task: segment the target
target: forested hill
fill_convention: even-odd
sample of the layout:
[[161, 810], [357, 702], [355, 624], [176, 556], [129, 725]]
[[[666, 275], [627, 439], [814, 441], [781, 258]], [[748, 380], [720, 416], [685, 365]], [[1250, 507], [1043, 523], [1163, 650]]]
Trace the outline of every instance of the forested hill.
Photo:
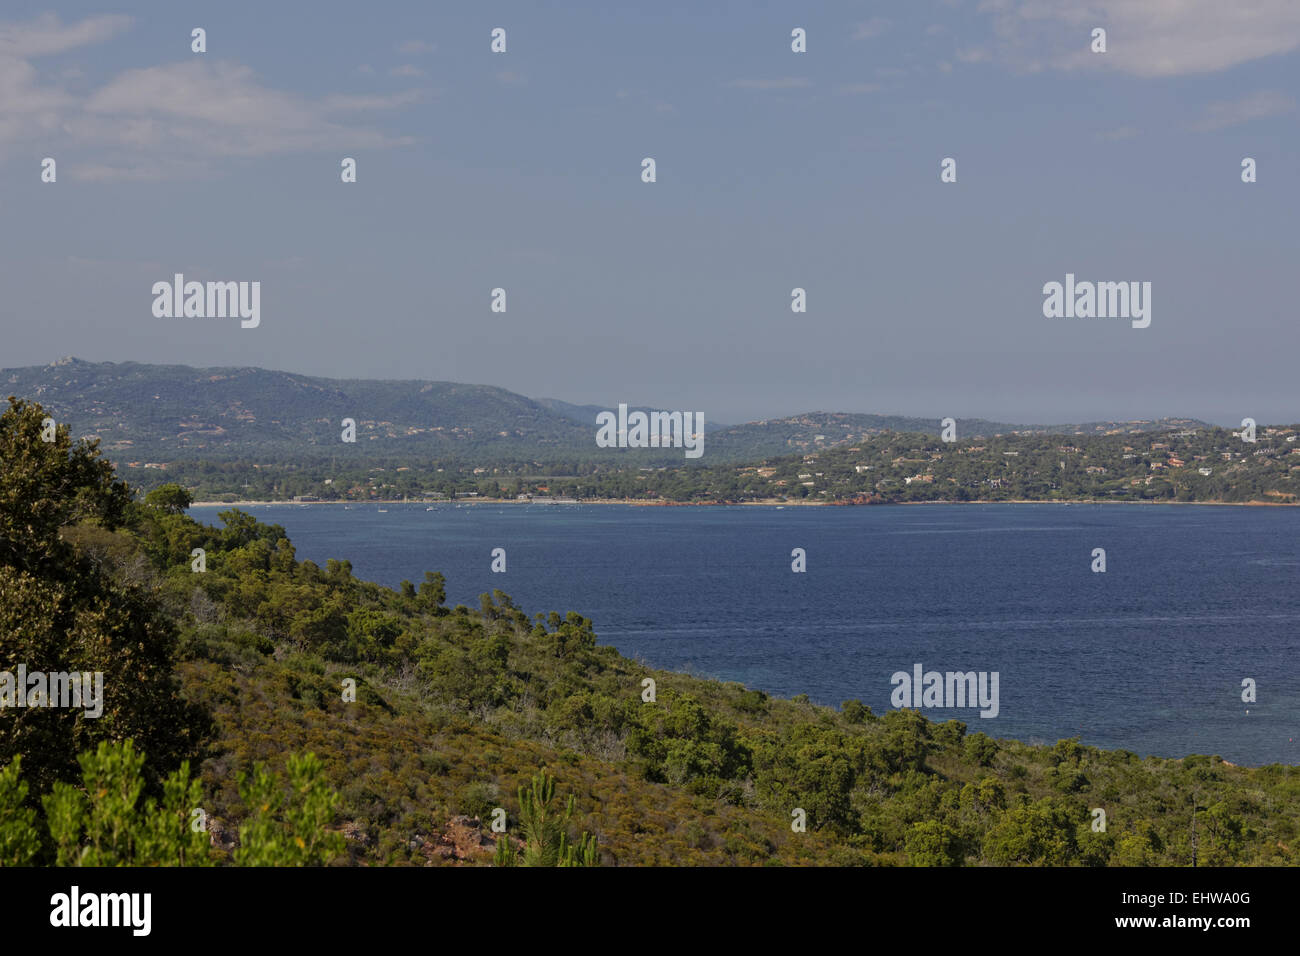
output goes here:
[[[3, 394], [37, 400], [76, 437], [99, 437], [103, 452], [113, 461], [245, 460], [271, 462], [335, 459], [344, 462], [382, 457], [426, 464], [433, 460], [493, 464], [504, 461], [623, 461], [621, 450], [596, 447], [595, 405], [575, 405], [554, 399], [536, 400], [493, 386], [412, 380], [396, 381], [322, 378], [256, 368], [202, 368], [134, 363], [93, 363], [69, 357], [49, 365], [0, 370]], [[888, 432], [940, 433], [939, 419], [827, 412], [816, 412], [737, 425], [718, 426], [707, 408], [677, 408], [704, 413], [709, 462], [739, 462], [848, 444]], [[1023, 425], [957, 418], [957, 432], [964, 437], [1019, 433], [1097, 434], [1134, 433], [1202, 425], [1187, 419], [1052, 425]], [[681, 450], [639, 450], [637, 465], [681, 463]], [[348, 417], [356, 422], [356, 443], [341, 442], [342, 421]], [[610, 410], [628, 397], [611, 395]]]
[[[130, 363], [92, 363], [67, 358], [50, 366], [0, 370], [5, 392], [37, 400], [78, 437], [99, 436], [104, 453], [116, 461], [135, 457], [164, 462], [184, 458], [247, 458], [273, 460], [301, 457], [421, 454], [425, 459], [482, 453], [592, 448], [594, 431], [523, 396], [499, 388], [442, 382], [327, 379], [256, 368], [198, 368]], [[357, 442], [352, 446], [341, 441], [342, 421], [348, 417], [356, 422]]]
[[[935, 418], [836, 412], [814, 412], [805, 414], [726, 427], [708, 436], [710, 452], [719, 462], [750, 462], [795, 452], [810, 453], [867, 441], [887, 434], [908, 433], [937, 436], [941, 434], [940, 420]], [[989, 438], [1002, 436], [1062, 435], [1082, 437], [1092, 436], [1131, 435], [1209, 427], [1199, 420], [1184, 418], [1165, 418], [1124, 422], [1106, 421], [1077, 424], [1014, 424], [977, 419], [954, 418], [956, 434], [964, 438]]]

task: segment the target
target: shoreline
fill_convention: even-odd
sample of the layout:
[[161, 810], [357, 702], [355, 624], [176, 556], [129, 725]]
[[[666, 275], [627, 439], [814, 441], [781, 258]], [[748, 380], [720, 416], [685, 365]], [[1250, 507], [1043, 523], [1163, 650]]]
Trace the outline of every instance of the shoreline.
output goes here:
[[227, 507], [231, 508], [280, 505], [305, 506], [328, 505], [484, 505], [525, 505], [536, 504], [545, 506], [586, 505], [626, 505], [644, 507], [879, 507], [952, 505], [991, 505], [1024, 504], [1059, 505], [1154, 506], [1163, 505], [1241, 507], [1270, 507], [1289, 508], [1300, 507], [1300, 502], [1276, 502], [1258, 501], [1240, 502], [1218, 501], [1129, 501], [1078, 499], [1059, 500], [1021, 499], [959, 501], [953, 500], [882, 502], [868, 505], [839, 501], [784, 501], [780, 499], [766, 499], [738, 502], [705, 501], [699, 502], [685, 502], [662, 500], [593, 498], [560, 502], [552, 501], [521, 501], [513, 499], [465, 498], [461, 499], [381, 499], [316, 501], [306, 502], [282, 500], [193, 501], [190, 508]]

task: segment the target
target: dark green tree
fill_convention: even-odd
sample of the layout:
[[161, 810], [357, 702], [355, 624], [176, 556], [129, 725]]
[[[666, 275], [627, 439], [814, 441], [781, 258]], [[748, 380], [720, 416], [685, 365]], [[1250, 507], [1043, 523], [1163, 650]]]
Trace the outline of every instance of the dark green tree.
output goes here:
[[[91, 443], [71, 444], [66, 427], [48, 428], [40, 406], [12, 400], [0, 419], [0, 660], [11, 673], [21, 663], [29, 674], [66, 673], [82, 686], [82, 707], [11, 707], [0, 722], [0, 765], [22, 755], [24, 774], [39, 792], [47, 792], [55, 780], [76, 780], [80, 774], [76, 755], [102, 742], [135, 739], [150, 756], [144, 770], [151, 787], [197, 748], [210, 727], [203, 713], [181, 699], [173, 668], [176, 630], [143, 582], [127, 580], [85, 553], [62, 530], [82, 522], [110, 532], [121, 525], [132, 495]], [[98, 702], [85, 699], [86, 686], [103, 697]]]

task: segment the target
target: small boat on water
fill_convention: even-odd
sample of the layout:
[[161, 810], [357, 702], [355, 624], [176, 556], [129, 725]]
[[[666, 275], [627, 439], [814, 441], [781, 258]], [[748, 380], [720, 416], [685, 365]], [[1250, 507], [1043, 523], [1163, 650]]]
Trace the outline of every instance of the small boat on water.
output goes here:
[[379, 510], [378, 508], [378, 513], [387, 513], [387, 509], [380, 508]]
[[426, 508], [426, 512], [431, 512], [435, 510], [434, 507], [430, 506]]

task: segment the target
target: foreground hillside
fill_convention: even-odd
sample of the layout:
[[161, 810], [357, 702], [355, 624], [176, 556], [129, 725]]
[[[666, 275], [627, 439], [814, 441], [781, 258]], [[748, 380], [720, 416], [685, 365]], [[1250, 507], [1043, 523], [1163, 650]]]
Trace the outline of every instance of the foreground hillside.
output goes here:
[[[300, 562], [283, 531], [235, 510], [222, 514], [223, 528], [201, 526], [183, 513], [189, 496], [170, 485], [137, 502], [90, 449], [40, 441], [42, 408], [13, 402], [0, 421], [0, 664], [106, 671], [104, 718], [88, 721], [78, 711], [26, 711], [0, 719], [0, 769], [22, 757], [23, 796], [0, 778], [0, 861], [6, 857], [19, 810], [51, 817], [82, 780], [76, 754], [130, 738], [150, 759], [142, 779], [177, 814], [186, 804], [163, 780], [182, 758], [193, 762], [215, 862], [255, 862], [278, 778], [302, 782], [284, 793], [310, 796], [317, 815], [284, 813], [293, 833], [337, 836], [341, 853], [316, 852], [302, 862], [382, 864], [491, 864], [496, 846], [486, 822], [502, 807], [514, 837], [521, 815], [520, 790], [544, 770], [575, 804], [568, 839], [594, 835], [601, 865], [683, 864], [998, 865], [1300, 864], [1300, 767], [1241, 768], [1207, 755], [1166, 761], [1064, 740], [1049, 748], [994, 740], [954, 720], [935, 725], [913, 710], [875, 714], [855, 700], [835, 710], [727, 684], [647, 668], [598, 643], [592, 622], [574, 612], [528, 615], [499, 590], [482, 596], [480, 608], [447, 607], [441, 573], [393, 591], [355, 578], [347, 561]], [[56, 840], [27, 849], [39, 859], [72, 859]], [[240, 780], [258, 765], [268, 772], [261, 791]], [[1094, 830], [1095, 809], [1105, 810], [1106, 830]], [[806, 817], [806, 833], [791, 828], [798, 810]], [[104, 799], [87, 782], [84, 800]], [[315, 753], [320, 772], [297, 755]]]

